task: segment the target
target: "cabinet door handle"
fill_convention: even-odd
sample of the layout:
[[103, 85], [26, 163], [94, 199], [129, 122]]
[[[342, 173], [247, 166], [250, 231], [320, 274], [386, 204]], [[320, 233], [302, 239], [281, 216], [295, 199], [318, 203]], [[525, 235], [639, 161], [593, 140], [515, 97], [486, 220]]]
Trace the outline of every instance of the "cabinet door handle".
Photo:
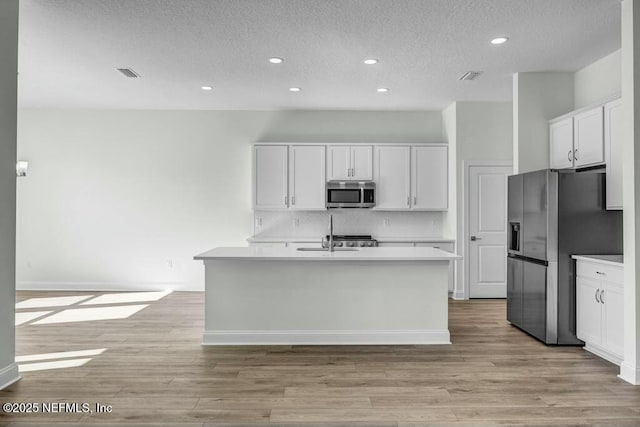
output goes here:
[[603, 304], [605, 304], [604, 295], [605, 290], [603, 290], [605, 289], [601, 290], [600, 295], [600, 302]]
[[355, 168], [351, 168], [351, 177], [354, 177], [355, 175]]
[[285, 206], [287, 205], [288, 201], [288, 197], [286, 196], [284, 196], [284, 202]]
[[417, 196], [414, 196], [414, 201], [413, 199], [414, 207], [417, 203]]
[[291, 201], [292, 201], [292, 205], [295, 205], [295, 196], [292, 196]]
[[606, 275], [606, 273], [604, 272], [596, 271], [596, 274], [601, 275]]
[[574, 160], [578, 161], [576, 160], [578, 160], [578, 156], [577, 155], [578, 149], [575, 149], [574, 152]]
[[408, 196], [407, 199], [407, 206], [410, 206], [410, 196]]
[[572, 161], [573, 160], [571, 154], [572, 154], [572, 150], [569, 150], [568, 153], [568, 161]]
[[599, 289], [597, 290], [596, 290], [595, 294], [595, 298], [598, 303], [600, 303], [599, 295], [600, 291]]

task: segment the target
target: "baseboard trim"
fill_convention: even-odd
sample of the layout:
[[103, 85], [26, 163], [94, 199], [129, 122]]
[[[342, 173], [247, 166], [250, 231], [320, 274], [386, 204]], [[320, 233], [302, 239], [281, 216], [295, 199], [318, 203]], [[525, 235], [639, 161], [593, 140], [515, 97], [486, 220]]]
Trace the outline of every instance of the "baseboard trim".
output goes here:
[[451, 294], [451, 298], [455, 300], [464, 300], [466, 299], [463, 291], [455, 291]]
[[630, 366], [623, 361], [620, 367], [620, 373], [618, 377], [629, 383], [633, 385], [640, 385], [640, 368], [635, 368], [632, 366]]
[[21, 378], [19, 374], [18, 365], [13, 363], [8, 366], [0, 370], [0, 390], [2, 390], [16, 382]]
[[585, 343], [583, 349], [592, 353], [599, 357], [600, 357], [610, 362], [620, 366], [622, 362], [622, 357], [619, 356], [599, 347], [589, 343]]
[[204, 285], [198, 285], [190, 283], [173, 283], [117, 282], [65, 282], [43, 281], [22, 281], [16, 283], [16, 290], [22, 290], [45, 291], [120, 291], [124, 292], [129, 291], [162, 291], [166, 290], [194, 292], [204, 292]]
[[357, 330], [241, 330], [219, 331], [204, 331], [202, 345], [400, 345], [423, 344], [451, 344], [449, 332], [446, 328], [442, 330], [367, 330], [363, 331]]

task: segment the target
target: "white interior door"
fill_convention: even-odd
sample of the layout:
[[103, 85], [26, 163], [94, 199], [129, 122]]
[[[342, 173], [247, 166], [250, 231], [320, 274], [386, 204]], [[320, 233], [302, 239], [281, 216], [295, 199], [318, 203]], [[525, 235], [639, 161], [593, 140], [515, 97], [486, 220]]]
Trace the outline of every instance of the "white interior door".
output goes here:
[[512, 173], [512, 166], [470, 166], [468, 176], [469, 215], [468, 242], [469, 277], [469, 297], [474, 298], [506, 298], [507, 219], [507, 176]]

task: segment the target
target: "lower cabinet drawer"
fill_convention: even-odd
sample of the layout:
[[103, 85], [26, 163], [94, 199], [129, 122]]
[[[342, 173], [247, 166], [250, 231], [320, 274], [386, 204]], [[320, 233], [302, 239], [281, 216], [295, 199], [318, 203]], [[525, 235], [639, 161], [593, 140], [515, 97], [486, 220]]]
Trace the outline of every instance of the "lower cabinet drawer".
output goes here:
[[432, 247], [440, 249], [449, 252], [453, 252], [454, 250], [454, 244], [450, 242], [421, 242], [414, 245], [417, 247]]
[[583, 277], [588, 279], [597, 280], [621, 284], [624, 284], [623, 268], [614, 266], [580, 260], [581, 261], [576, 263], [576, 273], [578, 277]]

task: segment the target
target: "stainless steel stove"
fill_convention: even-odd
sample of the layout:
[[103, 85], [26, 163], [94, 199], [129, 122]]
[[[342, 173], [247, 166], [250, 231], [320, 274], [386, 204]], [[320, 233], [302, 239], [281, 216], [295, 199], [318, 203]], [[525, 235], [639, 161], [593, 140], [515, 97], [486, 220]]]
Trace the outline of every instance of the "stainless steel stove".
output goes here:
[[[377, 247], [378, 245], [377, 240], [373, 239], [371, 235], [333, 235], [333, 247]], [[322, 246], [325, 248], [329, 248], [329, 235], [326, 235], [322, 242]]]

